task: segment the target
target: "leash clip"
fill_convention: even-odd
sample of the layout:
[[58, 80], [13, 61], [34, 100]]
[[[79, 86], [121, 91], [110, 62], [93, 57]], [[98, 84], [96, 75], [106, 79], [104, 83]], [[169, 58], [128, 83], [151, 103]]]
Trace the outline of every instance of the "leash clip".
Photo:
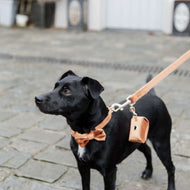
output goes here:
[[137, 116], [137, 113], [135, 111], [135, 106], [134, 108], [133, 104], [131, 104], [129, 110], [133, 115], [133, 116]]
[[132, 104], [133, 105], [130, 99], [130, 95], [129, 97], [127, 97], [125, 102], [123, 104], [115, 103], [110, 106], [112, 107], [110, 107], [113, 112], [116, 112], [120, 110], [123, 111], [124, 107], [128, 106], [129, 104], [131, 108]]

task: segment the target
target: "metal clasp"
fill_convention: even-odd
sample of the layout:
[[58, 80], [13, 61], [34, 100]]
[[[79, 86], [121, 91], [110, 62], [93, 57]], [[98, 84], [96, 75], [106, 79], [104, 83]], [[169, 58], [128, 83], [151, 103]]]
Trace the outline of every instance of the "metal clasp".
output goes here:
[[110, 106], [112, 107], [110, 107], [113, 112], [116, 112], [120, 110], [123, 111], [124, 107], [128, 106], [129, 105], [130, 106], [129, 111], [135, 116], [137, 116], [137, 113], [135, 111], [134, 103], [131, 102], [130, 97], [131, 96], [127, 97], [125, 102], [123, 104], [115, 103]]
[[111, 105], [111, 110], [114, 112], [116, 112], [120, 110], [123, 111], [124, 107], [127, 107], [125, 106], [130, 105], [131, 107], [132, 103], [130, 99], [130, 95], [129, 97], [127, 97], [125, 102], [123, 104], [115, 103]]

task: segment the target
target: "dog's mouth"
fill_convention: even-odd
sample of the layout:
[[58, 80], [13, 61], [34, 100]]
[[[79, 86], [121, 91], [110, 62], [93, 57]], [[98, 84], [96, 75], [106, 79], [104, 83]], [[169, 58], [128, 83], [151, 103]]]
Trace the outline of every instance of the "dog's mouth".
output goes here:
[[49, 109], [46, 107], [41, 106], [37, 105], [37, 106], [41, 112], [46, 113], [44, 114], [58, 115], [64, 115], [64, 113], [62, 109], [57, 110], [53, 110]]

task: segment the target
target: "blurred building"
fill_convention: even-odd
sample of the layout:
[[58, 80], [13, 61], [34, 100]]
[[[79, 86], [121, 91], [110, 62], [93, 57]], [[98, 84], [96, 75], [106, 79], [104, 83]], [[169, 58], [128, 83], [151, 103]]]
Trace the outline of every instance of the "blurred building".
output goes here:
[[[98, 31], [106, 28], [111, 29], [136, 29], [145, 30], [160, 31], [166, 33], [171, 33], [172, 31], [173, 10], [174, 6], [174, 0], [88, 0], [87, 19], [88, 30], [96, 30]], [[55, 25], [56, 27], [67, 28], [68, 26], [68, 14], [69, 8], [68, 4], [69, 0], [61, 0], [56, 3]], [[73, 2], [79, 1], [81, 0], [70, 0]]]
[[14, 18], [18, 9], [16, 18], [19, 18], [17, 14], [21, 14], [23, 20], [23, 15], [28, 17], [27, 23], [33, 24], [37, 27], [54, 27], [67, 29], [68, 28], [100, 31], [104, 29], [129, 29], [136, 30], [157, 31], [169, 34], [173, 33], [183, 35], [190, 35], [190, 0], [0, 0], [0, 25], [4, 25], [9, 26], [14, 24]]

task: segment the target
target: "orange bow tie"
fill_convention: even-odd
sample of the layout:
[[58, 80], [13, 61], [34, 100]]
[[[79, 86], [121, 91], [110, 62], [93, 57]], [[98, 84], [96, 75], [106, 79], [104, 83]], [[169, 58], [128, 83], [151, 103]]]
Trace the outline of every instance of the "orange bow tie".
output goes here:
[[71, 134], [75, 139], [78, 144], [82, 147], [85, 147], [88, 143], [90, 140], [94, 139], [98, 141], [105, 141], [106, 137], [106, 135], [103, 129], [98, 129], [94, 131], [89, 132], [91, 133], [85, 134], [81, 134], [77, 132], [75, 132], [71, 130]]
[[75, 131], [74, 132], [71, 128], [71, 134], [75, 139], [78, 144], [82, 147], [85, 147], [88, 143], [90, 140], [94, 139], [98, 141], [105, 141], [106, 137], [106, 135], [103, 129], [102, 128], [106, 126], [109, 122], [111, 119], [112, 111], [113, 110], [109, 109], [108, 115], [99, 125], [95, 127], [95, 130], [93, 130], [89, 133], [81, 134]]

